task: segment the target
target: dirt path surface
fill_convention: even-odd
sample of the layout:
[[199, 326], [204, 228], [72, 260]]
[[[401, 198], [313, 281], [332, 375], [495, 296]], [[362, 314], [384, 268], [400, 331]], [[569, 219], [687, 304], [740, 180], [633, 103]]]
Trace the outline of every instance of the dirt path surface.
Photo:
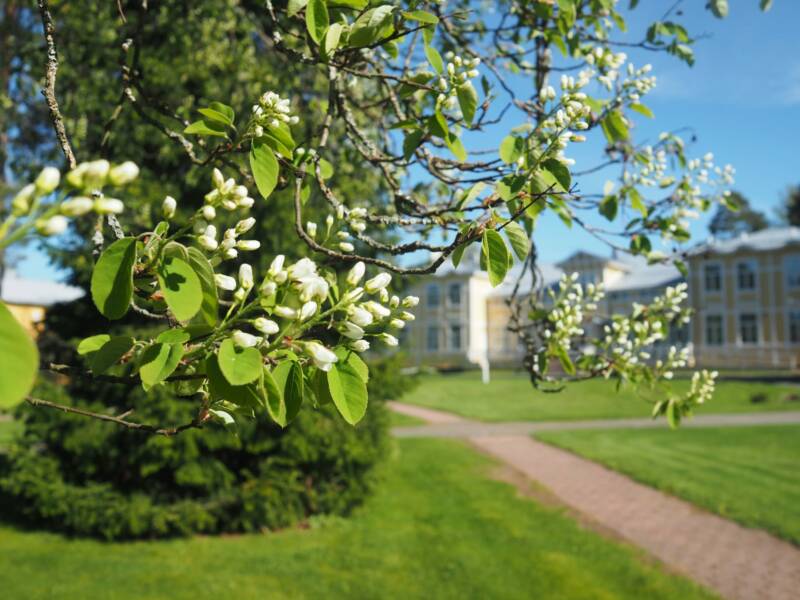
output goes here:
[[[429, 425], [395, 428], [396, 434], [406, 437], [430, 436], [464, 438], [476, 447], [546, 488], [563, 504], [585, 516], [613, 535], [643, 549], [670, 568], [687, 576], [731, 600], [794, 600], [800, 598], [800, 549], [759, 530], [746, 528], [672, 496], [638, 483], [598, 464], [532, 439], [531, 432], [547, 429], [630, 427], [650, 426], [651, 420], [633, 419], [606, 421], [548, 423], [479, 423], [437, 411], [392, 402], [392, 409], [427, 421]], [[800, 422], [798, 413], [773, 413], [754, 415], [711, 415], [694, 418], [693, 425], [745, 425]]]

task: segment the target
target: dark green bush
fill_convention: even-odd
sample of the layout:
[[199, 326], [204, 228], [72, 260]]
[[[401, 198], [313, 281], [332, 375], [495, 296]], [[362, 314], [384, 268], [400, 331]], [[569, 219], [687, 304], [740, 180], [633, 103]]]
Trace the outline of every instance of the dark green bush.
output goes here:
[[[112, 539], [149, 538], [197, 533], [246, 532], [285, 527], [318, 513], [345, 514], [364, 499], [376, 482], [375, 466], [386, 452], [388, 441], [386, 408], [377, 393], [363, 421], [353, 429], [329, 408], [304, 407], [297, 419], [284, 431], [264, 417], [240, 426], [237, 436], [215, 424], [167, 438], [122, 428], [116, 425], [47, 409], [23, 407], [17, 416], [25, 422], [25, 434], [0, 457], [0, 514], [29, 524], [63, 532]], [[194, 404], [158, 389], [146, 395], [141, 389], [96, 382], [73, 382], [66, 388], [52, 384], [40, 384], [37, 396], [64, 404], [80, 405], [91, 410], [118, 414], [133, 407], [132, 419], [147, 423], [176, 424], [190, 420]]]

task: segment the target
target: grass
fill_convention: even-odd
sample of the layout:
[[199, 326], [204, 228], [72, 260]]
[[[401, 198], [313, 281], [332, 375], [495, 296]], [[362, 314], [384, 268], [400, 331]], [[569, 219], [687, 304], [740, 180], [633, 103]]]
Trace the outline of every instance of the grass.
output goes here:
[[426, 423], [421, 419], [392, 411], [390, 411], [390, 423], [392, 427], [421, 425]]
[[169, 599], [224, 598], [438, 598], [521, 598], [544, 597], [564, 599], [711, 598], [703, 589], [643, 558], [638, 551], [585, 530], [562, 513], [520, 497], [510, 485], [487, 479], [486, 472], [494, 463], [458, 442], [441, 440], [410, 440], [400, 443], [398, 454], [387, 468], [386, 480], [376, 495], [350, 519], [318, 519], [307, 529], [265, 534], [122, 544], [68, 539], [55, 535], [0, 527], [0, 575], [4, 598]]
[[607, 430], [548, 432], [537, 434], [537, 438], [564, 448], [606, 465], [644, 483], [678, 496], [745, 525], [765, 529], [796, 544], [800, 544], [800, 427], [794, 425], [680, 429], [675, 431], [665, 430]]
[[[535, 420], [540, 421], [609, 418], [648, 417], [655, 393], [623, 388], [617, 393], [615, 383], [604, 380], [592, 380], [570, 384], [560, 393], [546, 393], [535, 390], [525, 376], [507, 371], [494, 371], [490, 386], [483, 386], [477, 370], [453, 374], [423, 375], [419, 386], [401, 399], [405, 402], [451, 412], [470, 418], [487, 421]], [[777, 384], [746, 382], [720, 382], [713, 400], [697, 410], [697, 414], [758, 412], [789, 410], [800, 410], [800, 402], [786, 400], [787, 396], [800, 393], [800, 388]], [[677, 380], [672, 384], [676, 392], [688, 390], [688, 380]], [[753, 403], [749, 400], [754, 394], [766, 394], [765, 402]]]

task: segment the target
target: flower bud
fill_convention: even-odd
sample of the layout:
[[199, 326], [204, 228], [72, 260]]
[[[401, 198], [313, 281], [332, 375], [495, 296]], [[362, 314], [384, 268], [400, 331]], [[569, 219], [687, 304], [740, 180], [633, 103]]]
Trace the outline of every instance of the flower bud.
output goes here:
[[297, 317], [297, 311], [293, 308], [281, 305], [279, 305], [274, 307], [273, 312], [276, 315], [282, 318], [293, 319]]
[[214, 186], [218, 189], [224, 185], [225, 181], [224, 177], [222, 173], [218, 168], [214, 168], [212, 172], [212, 182]]
[[365, 265], [363, 261], [359, 261], [351, 268], [347, 275], [346, 280], [347, 284], [353, 286], [357, 285], [363, 277], [365, 273]]
[[245, 251], [254, 251], [260, 249], [260, 242], [257, 240], [240, 240], [236, 243], [236, 247], [240, 250]]
[[399, 342], [397, 338], [388, 333], [384, 333], [380, 335], [381, 340], [388, 346], [393, 347], [397, 347]]
[[68, 219], [62, 215], [55, 215], [44, 221], [37, 221], [36, 226], [37, 229], [42, 235], [47, 236], [62, 234], [68, 227]]
[[110, 170], [110, 164], [107, 160], [101, 159], [88, 162], [83, 178], [83, 183], [85, 187], [90, 187], [96, 189], [102, 188], [105, 184]]
[[78, 197], [73, 197], [61, 203], [60, 208], [61, 213], [69, 217], [74, 217], [83, 215], [91, 211], [94, 205], [94, 201], [90, 198], [85, 196], [76, 196]]
[[249, 209], [254, 205], [255, 201], [252, 197], [245, 197], [237, 200], [236, 205], [238, 208]]
[[12, 201], [12, 215], [19, 216], [29, 213], [31, 201], [32, 201], [36, 194], [36, 186], [33, 184], [27, 184], [17, 193]]
[[356, 340], [363, 338], [364, 334], [363, 328], [349, 321], [345, 321], [342, 325], [342, 327], [340, 330], [343, 335], [351, 339]]
[[241, 347], [252, 347], [257, 345], [262, 339], [251, 334], [246, 333], [239, 330], [233, 330], [232, 338], [235, 344]]
[[38, 176], [35, 181], [35, 186], [40, 195], [45, 195], [51, 193], [57, 188], [60, 182], [60, 172], [54, 167], [45, 167]]
[[404, 311], [400, 313], [400, 318], [406, 321], [411, 321], [415, 320], [415, 316], [414, 314], [407, 311]]
[[139, 174], [139, 168], [133, 161], [127, 161], [114, 167], [109, 171], [108, 178], [111, 184], [117, 186], [122, 186], [131, 182], [137, 178]]
[[240, 235], [245, 233], [251, 229], [255, 225], [256, 221], [254, 217], [249, 217], [238, 222], [235, 227], [235, 232]]
[[267, 297], [271, 296], [276, 293], [277, 288], [277, 284], [273, 281], [267, 280], [262, 285], [260, 289], [261, 295]]
[[365, 308], [377, 318], [380, 319], [388, 317], [391, 315], [391, 311], [380, 303], [373, 301], [368, 301], [362, 304], [364, 308]]
[[81, 163], [75, 168], [69, 171], [65, 177], [68, 183], [72, 186], [76, 188], [82, 188], [84, 185], [84, 177], [86, 172], [88, 168], [88, 163]]
[[370, 347], [369, 341], [361, 339], [353, 342], [350, 344], [350, 348], [357, 352], [363, 352], [367, 351]]
[[350, 321], [361, 327], [366, 327], [373, 323], [373, 314], [364, 308], [357, 306], [352, 306], [348, 308], [348, 314]]
[[275, 275], [283, 270], [283, 266], [285, 261], [285, 255], [277, 255], [273, 260], [269, 268], [268, 272], [271, 276], [275, 276]]
[[405, 308], [413, 308], [419, 304], [419, 297], [413, 296], [406, 296], [402, 301], [402, 306]]
[[385, 288], [391, 281], [391, 274], [384, 272], [382, 272], [366, 282], [365, 287], [366, 293], [373, 294]]
[[390, 298], [389, 304], [390, 308], [394, 309], [398, 307], [400, 303], [400, 300], [398, 296], [394, 295]]
[[214, 207], [210, 205], [205, 205], [201, 210], [204, 219], [208, 221], [213, 220], [216, 216], [216, 211]]
[[254, 283], [253, 278], [253, 273], [251, 265], [247, 263], [240, 264], [239, 273], [239, 283], [243, 289], [248, 290], [252, 288]]
[[214, 275], [216, 286], [221, 289], [228, 291], [232, 291], [236, 289], [237, 281], [232, 277], [227, 275], [221, 274], [216, 274]]
[[358, 301], [362, 297], [364, 293], [364, 289], [362, 287], [358, 287], [351, 290], [344, 295], [341, 301], [346, 304]]
[[166, 219], [171, 219], [175, 214], [177, 206], [176, 200], [171, 196], [166, 196], [162, 203], [162, 213]]
[[218, 242], [213, 238], [206, 235], [200, 235], [197, 239], [201, 247], [210, 252], [215, 251], [218, 247]]
[[317, 224], [309, 221], [306, 226], [306, 230], [307, 230], [309, 236], [313, 238], [316, 237], [317, 231]]
[[405, 327], [405, 321], [404, 321], [400, 319], [396, 318], [391, 320], [390, 319], [389, 325], [390, 323], [390, 326], [396, 329], [401, 329]]
[[257, 317], [254, 322], [253, 325], [258, 331], [267, 335], [272, 335], [277, 333], [280, 329], [276, 322], [266, 318], [262, 317]]
[[299, 317], [301, 321], [307, 320], [316, 314], [318, 307], [317, 303], [314, 301], [307, 301], [301, 308], [299, 313]]
[[228, 248], [223, 250], [223, 259], [228, 260], [232, 260], [238, 257], [238, 253], [237, 249], [233, 248]]
[[95, 199], [94, 204], [94, 210], [99, 214], [118, 214], [124, 211], [124, 205], [121, 200], [112, 198], [100, 197]]
[[332, 365], [338, 361], [338, 357], [330, 350], [317, 342], [305, 342], [304, 347], [305, 351], [310, 355], [316, 367], [325, 372], [330, 371]]
[[350, 253], [354, 252], [355, 249], [353, 244], [348, 242], [342, 242], [338, 244], [338, 245], [341, 251], [345, 252]]

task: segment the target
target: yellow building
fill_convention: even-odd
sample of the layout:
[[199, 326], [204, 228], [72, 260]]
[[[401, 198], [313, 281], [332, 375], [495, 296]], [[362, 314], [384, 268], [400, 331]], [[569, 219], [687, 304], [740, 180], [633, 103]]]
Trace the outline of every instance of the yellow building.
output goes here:
[[745, 368], [797, 368], [800, 361], [800, 229], [793, 227], [767, 229], [725, 240], [710, 240], [693, 251], [688, 261], [690, 270], [689, 286], [691, 303], [695, 311], [692, 323], [692, 338], [696, 362], [702, 366]]
[[10, 311], [32, 335], [36, 335], [45, 316], [47, 307], [59, 302], [68, 302], [83, 296], [83, 290], [53, 281], [20, 278], [13, 270], [6, 270], [3, 275], [0, 285], [0, 298]]

